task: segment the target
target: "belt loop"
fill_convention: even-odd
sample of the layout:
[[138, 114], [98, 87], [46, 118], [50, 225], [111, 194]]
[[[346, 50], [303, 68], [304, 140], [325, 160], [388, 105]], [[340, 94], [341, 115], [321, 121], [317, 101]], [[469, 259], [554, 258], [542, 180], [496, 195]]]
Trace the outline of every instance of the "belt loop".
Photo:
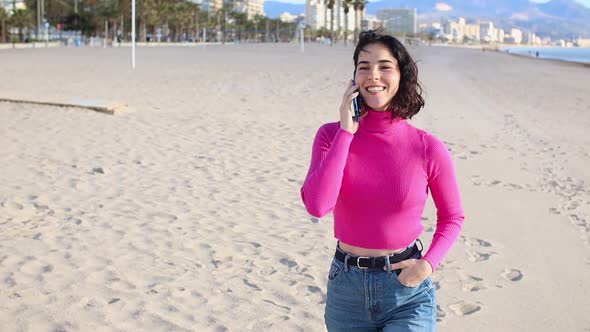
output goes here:
[[345, 256], [344, 261], [344, 271], [347, 272], [348, 272], [349, 268], [348, 270], [348, 261], [350, 257], [351, 256], [347, 253]]
[[389, 255], [384, 257], [385, 258], [385, 262], [387, 269], [387, 274], [391, 274], [391, 266], [390, 257]]
[[418, 243], [420, 243], [420, 247], [419, 251], [422, 252], [423, 248], [423, 244], [419, 238], [416, 240], [416, 247]]

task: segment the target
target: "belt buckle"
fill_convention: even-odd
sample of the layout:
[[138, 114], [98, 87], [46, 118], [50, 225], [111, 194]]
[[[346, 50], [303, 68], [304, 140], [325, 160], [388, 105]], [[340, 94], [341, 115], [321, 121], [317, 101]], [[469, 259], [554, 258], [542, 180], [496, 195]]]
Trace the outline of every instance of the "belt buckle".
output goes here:
[[368, 259], [371, 257], [367, 257], [363, 256], [362, 257], [358, 257], [357, 260], [357, 268], [362, 269], [368, 269], [368, 267], [362, 267], [359, 265], [360, 259]]

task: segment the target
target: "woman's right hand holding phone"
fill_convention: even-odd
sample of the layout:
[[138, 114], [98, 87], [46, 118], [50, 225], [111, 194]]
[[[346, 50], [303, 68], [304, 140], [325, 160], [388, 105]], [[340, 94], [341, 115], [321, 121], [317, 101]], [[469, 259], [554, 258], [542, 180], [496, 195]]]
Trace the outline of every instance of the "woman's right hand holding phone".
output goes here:
[[348, 85], [343, 97], [342, 103], [340, 107], [340, 127], [345, 130], [351, 133], [351, 134], [355, 134], [358, 129], [359, 123], [353, 119], [354, 112], [352, 104], [353, 99], [358, 96], [358, 85], [354, 84], [352, 80], [351, 80]]

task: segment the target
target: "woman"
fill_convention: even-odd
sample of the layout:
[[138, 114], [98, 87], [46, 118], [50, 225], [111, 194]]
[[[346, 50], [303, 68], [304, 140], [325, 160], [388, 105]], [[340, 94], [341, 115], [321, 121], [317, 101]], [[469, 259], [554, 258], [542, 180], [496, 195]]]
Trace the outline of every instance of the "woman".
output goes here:
[[[310, 168], [301, 191], [302, 199], [310, 215], [321, 217], [332, 211], [334, 215], [334, 232], [338, 243], [328, 278], [325, 321], [328, 331], [434, 331], [436, 322], [435, 291], [430, 277], [459, 235], [464, 217], [450, 153], [441, 141], [428, 133], [413, 126], [406, 121], [419, 112], [424, 105], [422, 90], [417, 78], [417, 67], [405, 48], [398, 40], [379, 31], [361, 32], [354, 54], [355, 75], [346, 90], [340, 108], [340, 121], [323, 125], [318, 131], [313, 144]], [[437, 209], [437, 225], [429, 250], [423, 255], [419, 237], [424, 230], [421, 219], [429, 189]], [[360, 95], [364, 105], [359, 123], [353, 119], [352, 100]]]

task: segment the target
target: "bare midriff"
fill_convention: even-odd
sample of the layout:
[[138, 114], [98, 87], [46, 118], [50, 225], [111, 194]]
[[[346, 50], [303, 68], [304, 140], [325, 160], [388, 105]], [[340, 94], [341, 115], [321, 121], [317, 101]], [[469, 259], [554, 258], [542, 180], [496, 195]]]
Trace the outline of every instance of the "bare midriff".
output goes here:
[[402, 251], [406, 248], [396, 249], [371, 249], [354, 246], [343, 242], [339, 242], [339, 247], [346, 252], [356, 256], [371, 257], [378, 257], [391, 255]]

